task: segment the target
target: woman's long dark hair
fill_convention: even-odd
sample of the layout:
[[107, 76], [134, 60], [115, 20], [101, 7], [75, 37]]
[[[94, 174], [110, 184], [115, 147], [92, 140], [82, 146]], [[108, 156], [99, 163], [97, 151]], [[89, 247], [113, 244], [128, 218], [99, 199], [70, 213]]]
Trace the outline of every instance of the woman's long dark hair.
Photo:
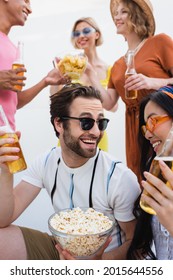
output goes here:
[[[139, 204], [140, 196], [135, 203], [134, 210], [134, 214], [137, 219], [137, 223], [133, 239], [127, 253], [127, 259], [143, 259], [147, 258], [155, 260], [156, 258], [154, 254], [151, 249], [151, 247], [153, 240], [153, 236], [152, 232], [151, 223], [152, 216], [144, 211], [140, 208]], [[155, 103], [167, 112], [167, 114], [173, 118], [173, 98], [169, 97], [168, 95], [161, 91], [156, 91], [146, 96], [142, 101], [140, 105], [139, 120], [139, 142], [141, 149], [141, 162], [140, 166], [142, 178], [143, 176], [143, 172], [149, 170], [152, 161], [155, 156], [155, 153], [150, 143], [142, 134], [141, 130], [141, 126], [145, 124], [144, 116], [144, 112], [145, 108], [149, 101], [151, 101]]]

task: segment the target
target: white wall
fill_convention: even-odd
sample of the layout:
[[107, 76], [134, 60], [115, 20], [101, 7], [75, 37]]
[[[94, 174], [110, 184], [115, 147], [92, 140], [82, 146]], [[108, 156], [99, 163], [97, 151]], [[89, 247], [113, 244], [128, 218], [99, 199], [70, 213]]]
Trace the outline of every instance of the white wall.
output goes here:
[[[31, 0], [33, 10], [33, 14], [29, 17], [28, 21], [24, 27], [14, 27], [10, 34], [11, 39], [16, 43], [19, 40], [23, 40], [25, 45], [25, 63], [27, 70], [27, 88], [33, 85], [37, 82], [52, 69], [52, 59], [62, 51], [71, 49], [70, 34], [72, 26], [75, 20], [83, 16], [90, 16], [94, 17], [101, 28], [104, 38], [104, 44], [99, 49], [100, 56], [110, 64], [126, 52], [127, 47], [122, 36], [116, 35], [116, 30], [110, 14], [109, 6], [110, 0], [89, 0], [85, 1], [77, 0]], [[17, 112], [16, 119], [17, 129], [22, 131], [21, 143], [28, 165], [36, 155], [56, 145], [57, 141], [52, 127], [49, 120], [49, 88], [46, 88], [38, 97], [29, 104]], [[53, 211], [47, 195], [44, 191], [41, 194], [16, 222], [18, 224], [32, 227], [47, 231], [47, 220], [49, 216]], [[109, 142], [109, 152], [118, 158], [125, 162], [124, 135], [124, 105], [119, 101], [119, 110], [115, 113], [106, 113], [111, 120], [108, 128]], [[173, 30], [172, 23], [172, 11], [173, 5], [171, 1], [152, 0], [154, 8], [157, 26], [156, 33], [164, 32], [172, 36]], [[22, 173], [15, 175], [15, 182], [20, 181]]]

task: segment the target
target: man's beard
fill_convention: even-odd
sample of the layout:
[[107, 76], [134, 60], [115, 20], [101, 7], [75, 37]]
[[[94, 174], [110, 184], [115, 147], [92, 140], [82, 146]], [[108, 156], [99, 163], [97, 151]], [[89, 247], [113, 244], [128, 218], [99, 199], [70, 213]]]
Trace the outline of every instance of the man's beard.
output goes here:
[[[87, 149], [83, 149], [80, 145], [80, 141], [81, 140], [77, 139], [71, 135], [71, 130], [68, 128], [64, 130], [64, 132], [63, 139], [65, 144], [68, 148], [69, 149], [78, 155], [84, 158], [90, 158], [95, 156], [97, 148], [97, 145], [96, 146], [95, 148]], [[97, 141], [97, 144], [100, 140], [100, 137]]]

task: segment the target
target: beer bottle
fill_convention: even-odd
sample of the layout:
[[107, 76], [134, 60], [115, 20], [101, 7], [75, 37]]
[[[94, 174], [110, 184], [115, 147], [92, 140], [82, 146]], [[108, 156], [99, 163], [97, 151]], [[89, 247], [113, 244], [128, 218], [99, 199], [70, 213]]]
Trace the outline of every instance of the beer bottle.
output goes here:
[[[16, 55], [16, 58], [12, 65], [12, 69], [16, 69], [19, 68], [24, 67], [24, 56], [23, 58], [24, 52], [24, 43], [21, 41], [18, 42], [18, 43]], [[22, 86], [20, 85], [15, 85], [14, 88], [20, 91], [22, 90]], [[24, 72], [20, 72], [16, 75], [21, 76], [25, 75], [24, 74]], [[22, 80], [18, 80], [19, 82]]]
[[27, 166], [21, 149], [18, 137], [15, 132], [14, 132], [10, 126], [4, 111], [2, 106], [0, 104], [0, 130], [5, 132], [5, 134], [1, 136], [0, 135], [0, 139], [11, 137], [9, 138], [14, 138], [15, 140], [13, 143], [9, 144], [5, 144], [2, 146], [7, 147], [17, 147], [21, 150], [17, 153], [9, 153], [8, 155], [18, 156], [19, 157], [18, 159], [14, 161], [6, 162], [7, 165], [9, 169], [10, 173], [12, 173], [12, 174], [23, 170], [27, 168]]
[[[129, 50], [127, 53], [126, 58], [126, 62], [127, 68], [125, 74], [125, 79], [126, 79], [130, 76], [135, 74], [136, 73], [134, 61], [134, 53], [135, 55], [134, 51]], [[137, 97], [137, 90], [129, 90], [125, 89], [125, 98], [128, 99], [136, 99]]]
[[[160, 154], [153, 159], [149, 172], [163, 181], [167, 186], [167, 187], [171, 188], [170, 183], [166, 180], [162, 174], [159, 164], [159, 160], [161, 160], [165, 162], [169, 167], [172, 171], [173, 169], [173, 125], [163, 146], [163, 148]], [[145, 201], [141, 200], [140, 201], [140, 205], [143, 210], [150, 214], [156, 215], [156, 213]], [[149, 196], [151, 195], [145, 190], [142, 192]]]

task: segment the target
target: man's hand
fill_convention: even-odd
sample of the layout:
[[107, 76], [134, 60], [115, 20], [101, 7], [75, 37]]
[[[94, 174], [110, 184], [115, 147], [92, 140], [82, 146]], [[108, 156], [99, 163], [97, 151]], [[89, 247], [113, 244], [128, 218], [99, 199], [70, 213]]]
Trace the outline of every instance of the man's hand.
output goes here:
[[47, 75], [45, 79], [46, 86], [51, 85], [58, 85], [65, 84], [70, 82], [70, 78], [66, 75], [62, 75], [58, 69], [54, 68], [54, 69], [50, 71]]
[[26, 69], [24, 68], [16, 68], [18, 69], [2, 70], [0, 72], [0, 89], [6, 90], [10, 90], [18, 92], [18, 90], [16, 90], [14, 86], [16, 85], [25, 86], [24, 80], [26, 80], [26, 77], [24, 76], [19, 76], [18, 73], [25, 72], [26, 72]]
[[[13, 153], [15, 153], [19, 152], [19, 148], [15, 147], [10, 147], [15, 141], [15, 139], [11, 137], [6, 138], [6, 137], [3, 136], [7, 133], [3, 131], [0, 131], [0, 168], [4, 170], [5, 172], [9, 172], [9, 171], [6, 164], [8, 162], [17, 160], [19, 157], [17, 155], [13, 155]], [[18, 132], [15, 133], [20, 137], [20, 133]]]
[[[63, 250], [61, 246], [59, 245], [61, 244], [56, 244], [55, 246], [59, 253], [60, 259], [61, 260], [75, 260], [78, 258], [76, 258], [66, 250]], [[100, 249], [97, 253], [89, 257], [90, 260], [101, 260], [102, 258], [102, 256], [105, 250], [108, 246], [112, 239], [111, 238], [110, 236], [105, 243]]]

